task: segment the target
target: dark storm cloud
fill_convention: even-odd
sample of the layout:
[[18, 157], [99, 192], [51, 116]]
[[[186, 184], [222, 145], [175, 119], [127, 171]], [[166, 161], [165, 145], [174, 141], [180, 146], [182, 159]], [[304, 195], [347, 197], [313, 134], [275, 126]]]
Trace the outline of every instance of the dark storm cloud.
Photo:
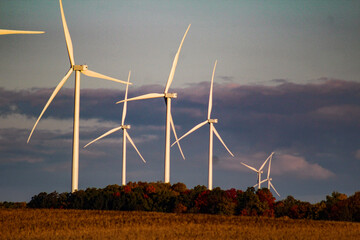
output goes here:
[[[342, 123], [341, 127], [350, 127], [357, 123], [356, 119], [359, 115], [360, 91], [360, 83], [336, 80], [330, 80], [315, 84], [298, 84], [286, 82], [276, 86], [241, 86], [237, 84], [214, 84], [214, 98], [213, 115], [218, 114], [222, 116], [221, 122], [226, 122], [227, 127], [232, 120], [252, 126], [257, 123], [271, 122], [275, 127], [280, 123], [281, 127], [305, 126], [310, 127], [309, 122], [315, 123], [316, 128], [325, 128]], [[115, 105], [115, 102], [123, 99], [125, 91], [104, 89], [81, 89], [81, 117], [87, 119], [96, 118], [106, 120], [115, 120], [120, 118], [122, 113], [122, 104]], [[23, 114], [30, 117], [38, 117], [53, 89], [37, 89], [14, 91], [0, 89], [0, 110], [2, 116], [14, 113]], [[184, 116], [186, 112], [195, 112], [195, 118], [202, 119], [201, 115], [196, 113], [207, 112], [209, 88], [209, 83], [204, 82], [184, 88], [172, 90], [178, 93], [178, 98], [173, 100], [174, 109], [173, 114], [179, 117], [179, 125], [182, 118], [190, 118], [193, 116]], [[73, 93], [72, 89], [62, 89], [49, 107], [46, 115], [56, 118], [72, 118]], [[156, 118], [157, 113], [164, 113], [165, 104], [161, 106], [162, 98], [142, 101], [129, 102], [129, 118], [133, 113], [141, 119]], [[129, 98], [135, 96], [151, 92], [162, 92], [162, 86], [144, 86], [139, 88], [129, 87]], [[285, 120], [289, 123], [284, 125]]]
[[[354, 171], [338, 163], [345, 162], [351, 166], [355, 165], [360, 147], [359, 135], [360, 131], [360, 83], [328, 79], [323, 79], [317, 83], [297, 84], [284, 81], [274, 86], [248, 85], [242, 86], [234, 83], [214, 84], [214, 92], [212, 118], [219, 118], [216, 128], [230, 149], [242, 159], [237, 158], [229, 165], [227, 153], [220, 145], [216, 147], [219, 151], [218, 158], [223, 160], [218, 163], [225, 168], [232, 169], [241, 160], [252, 159], [253, 155], [270, 153], [275, 150], [284, 157], [278, 157], [283, 162], [296, 160], [301, 172], [308, 166], [314, 166], [314, 174], [322, 174], [323, 178], [330, 177], [339, 172]], [[111, 124], [102, 127], [100, 123], [108, 121], [120, 124], [123, 105], [114, 103], [124, 98], [124, 90], [94, 89], [81, 89], [81, 119], [85, 121], [97, 118], [98, 123], [93, 126], [89, 123], [81, 128], [81, 137], [85, 143], [110, 129]], [[178, 98], [173, 100], [173, 117], [177, 127], [178, 135], [182, 135], [196, 124], [206, 120], [209, 94], [209, 82], [202, 82], [185, 88], [171, 89], [171, 92], [178, 92]], [[165, 117], [165, 106], [163, 98], [150, 100], [129, 102], [126, 122], [134, 126], [133, 137], [144, 138], [151, 136], [162, 140]], [[1, 117], [10, 116], [15, 113], [36, 119], [51, 93], [53, 89], [36, 89], [17, 91], [0, 89], [1, 100], [0, 105]], [[40, 162], [47, 156], [43, 149], [37, 155], [34, 151], [42, 146], [37, 145], [32, 148], [24, 144], [25, 136], [18, 144], [19, 138], [12, 138], [16, 132], [3, 125], [1, 134], [3, 141], [2, 158], [15, 161], [28, 153], [24, 161], [31, 162]], [[72, 117], [73, 93], [72, 89], [62, 89], [43, 117], [53, 119], [66, 119], [70, 121]], [[71, 132], [55, 132], [48, 129], [35, 132], [37, 139], [51, 139], [48, 144], [60, 141], [67, 146], [65, 153], [70, 149]], [[184, 144], [185, 155], [191, 156], [196, 149], [190, 144], [208, 138], [208, 130], [202, 130], [188, 138]], [[129, 90], [129, 97], [135, 96], [151, 92], [161, 93], [164, 86], [150, 85], [136, 88], [131, 86]], [[21, 146], [22, 151], [16, 154], [13, 146]], [[158, 148], [159, 158], [162, 158], [162, 150]], [[201, 148], [206, 152], [206, 140]], [[28, 130], [23, 134], [27, 136]], [[10, 141], [3, 139], [16, 139]]]
[[[320, 194], [327, 194], [335, 190], [352, 193], [357, 190], [353, 183], [359, 181], [360, 135], [360, 83], [327, 79], [321, 79], [315, 83], [297, 84], [286, 81], [279, 81], [277, 85], [242, 85], [231, 83], [214, 84], [214, 90], [212, 118], [218, 118], [220, 122], [214, 126], [235, 156], [231, 157], [216, 138], [214, 138], [214, 183], [223, 188], [237, 188], [244, 189], [255, 184], [255, 175], [239, 163], [243, 162], [258, 168], [272, 151], [276, 152], [272, 165], [272, 177], [278, 191], [285, 194]], [[40, 122], [29, 144], [25, 143], [33, 124], [54, 89], [32, 89], [17, 91], [0, 89], [0, 158], [2, 182], [0, 189], [8, 186], [9, 181], [37, 193], [43, 191], [66, 191], [70, 182], [72, 130], [73, 89], [62, 89]], [[129, 181], [157, 181], [162, 179], [165, 112], [164, 98], [150, 100], [129, 102], [126, 123], [132, 125], [129, 133], [147, 162], [143, 164], [132, 148], [129, 146]], [[114, 103], [124, 97], [124, 90], [94, 89], [81, 89], [80, 146], [83, 146], [104, 132], [120, 125], [123, 105]], [[80, 181], [82, 187], [100, 187], [119, 182], [121, 169], [121, 132], [106, 137], [85, 149], [80, 149], [81, 168]], [[190, 187], [207, 183], [208, 126], [206, 125], [180, 142], [187, 160], [182, 161], [177, 147], [172, 148], [172, 181], [182, 181]], [[172, 112], [178, 135], [182, 135], [196, 124], [206, 120], [210, 85], [208, 81], [169, 91], [178, 93], [178, 98], [172, 101]], [[150, 92], [161, 93], [164, 86], [150, 85], [139, 87], [129, 86], [129, 97], [145, 94]], [[19, 173], [24, 181], [18, 182]]]

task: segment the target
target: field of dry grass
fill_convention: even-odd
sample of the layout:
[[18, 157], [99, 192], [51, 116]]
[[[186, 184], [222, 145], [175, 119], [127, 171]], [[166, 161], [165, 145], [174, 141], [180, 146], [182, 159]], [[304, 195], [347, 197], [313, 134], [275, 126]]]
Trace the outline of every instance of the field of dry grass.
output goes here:
[[19, 209], [0, 209], [0, 239], [168, 239], [293, 239], [360, 239], [360, 223], [301, 220], [281, 219], [246, 217], [193, 214], [180, 214], [145, 212], [130, 212], [83, 210]]

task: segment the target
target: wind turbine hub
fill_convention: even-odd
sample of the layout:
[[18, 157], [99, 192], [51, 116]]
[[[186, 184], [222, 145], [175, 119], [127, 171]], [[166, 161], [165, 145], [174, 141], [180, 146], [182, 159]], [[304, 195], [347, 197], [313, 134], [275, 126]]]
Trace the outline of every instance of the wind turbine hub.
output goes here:
[[86, 65], [73, 65], [73, 70], [76, 71], [83, 71], [88, 70], [88, 66]]
[[177, 98], [177, 93], [165, 93], [164, 96], [166, 98]]
[[131, 127], [131, 125], [122, 125], [122, 127], [121, 125], [122, 129], [130, 129]]
[[218, 123], [218, 119], [208, 119], [208, 122], [211, 123]]

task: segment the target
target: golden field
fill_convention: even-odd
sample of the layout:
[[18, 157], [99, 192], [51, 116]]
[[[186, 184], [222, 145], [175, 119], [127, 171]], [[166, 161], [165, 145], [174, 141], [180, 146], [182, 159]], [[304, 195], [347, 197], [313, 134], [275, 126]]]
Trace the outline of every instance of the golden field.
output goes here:
[[87, 210], [63, 210], [41, 209], [0, 209], [0, 239], [167, 239], [268, 239], [360, 239], [360, 223], [304, 220], [278, 219], [271, 218], [228, 216], [197, 214], [182, 214], [147, 212], [130, 212]]

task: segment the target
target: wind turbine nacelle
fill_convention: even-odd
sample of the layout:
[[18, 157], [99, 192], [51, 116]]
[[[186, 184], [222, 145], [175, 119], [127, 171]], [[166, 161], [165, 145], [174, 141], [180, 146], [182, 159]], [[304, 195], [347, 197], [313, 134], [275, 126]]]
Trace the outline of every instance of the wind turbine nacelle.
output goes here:
[[131, 125], [122, 125], [122, 129], [130, 129], [131, 127]]
[[208, 122], [211, 123], [218, 123], [218, 119], [208, 119]]
[[168, 98], [177, 98], [177, 93], [165, 93], [165, 96], [163, 97]]
[[73, 68], [74, 71], [83, 71], [88, 70], [88, 66], [86, 65], [74, 65]]

